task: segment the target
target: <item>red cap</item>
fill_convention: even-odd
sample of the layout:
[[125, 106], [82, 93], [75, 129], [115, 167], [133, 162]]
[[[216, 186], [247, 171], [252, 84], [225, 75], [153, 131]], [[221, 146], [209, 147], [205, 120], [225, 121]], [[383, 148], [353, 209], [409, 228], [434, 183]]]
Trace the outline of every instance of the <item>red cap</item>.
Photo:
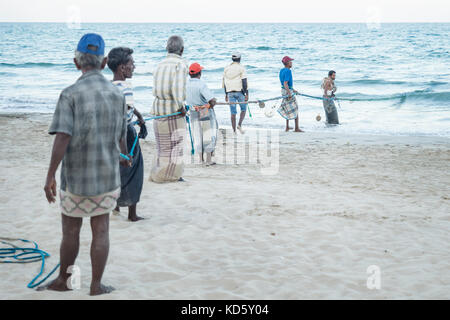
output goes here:
[[290, 56], [285, 56], [284, 58], [283, 56], [282, 63], [285, 64], [290, 61], [291, 61], [295, 60], [289, 57]]
[[190, 65], [189, 69], [189, 73], [192, 74], [196, 74], [200, 72], [200, 71], [204, 69], [205, 68], [199, 65], [201, 64], [195, 63], [194, 63]]

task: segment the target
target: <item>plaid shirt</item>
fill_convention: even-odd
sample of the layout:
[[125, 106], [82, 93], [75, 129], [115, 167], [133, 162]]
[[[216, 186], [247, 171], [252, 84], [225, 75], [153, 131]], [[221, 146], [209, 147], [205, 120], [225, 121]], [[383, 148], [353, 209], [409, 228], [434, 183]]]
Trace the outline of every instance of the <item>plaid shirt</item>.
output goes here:
[[188, 71], [187, 63], [179, 55], [173, 54], [168, 54], [166, 58], [159, 63], [154, 73], [154, 78], [153, 95], [156, 97], [153, 103], [152, 114], [156, 116], [165, 115], [177, 112], [183, 108], [186, 97], [186, 86]]
[[61, 169], [61, 189], [80, 196], [91, 196], [100, 195], [117, 189], [120, 185], [119, 156], [120, 152], [119, 141], [126, 136], [127, 123], [126, 118], [126, 108], [124, 95], [97, 70], [85, 73], [72, 85], [61, 92], [49, 130], [49, 134], [63, 133], [68, 134], [71, 138], [63, 159]]

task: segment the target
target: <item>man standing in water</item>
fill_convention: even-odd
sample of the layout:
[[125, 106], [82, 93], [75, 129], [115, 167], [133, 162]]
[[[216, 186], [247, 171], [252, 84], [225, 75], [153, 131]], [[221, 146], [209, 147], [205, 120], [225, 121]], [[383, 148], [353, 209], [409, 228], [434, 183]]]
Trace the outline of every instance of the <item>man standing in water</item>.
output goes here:
[[336, 76], [336, 72], [332, 70], [328, 72], [328, 77], [324, 78], [321, 87], [323, 90], [323, 104], [326, 116], [326, 120], [328, 124], [339, 124], [338, 113], [333, 99], [335, 93], [337, 89], [334, 83]]
[[59, 98], [48, 134], [56, 134], [44, 190], [49, 203], [55, 202], [57, 188], [55, 174], [62, 160], [60, 194], [62, 218], [62, 240], [60, 248], [60, 272], [58, 278], [37, 290], [46, 290], [67, 291], [71, 289], [67, 283], [70, 276], [69, 267], [74, 265], [79, 250], [80, 232], [83, 217], [89, 217], [92, 231], [91, 255], [92, 275], [90, 295], [97, 295], [111, 292], [115, 288], [101, 284], [101, 279], [105, 268], [109, 250], [109, 213], [114, 209], [121, 190], [120, 185], [119, 159], [122, 165], [130, 166], [132, 162], [119, 158], [120, 153], [127, 154], [126, 137], [127, 123], [126, 119], [127, 113], [124, 95], [102, 75], [101, 70], [105, 67], [107, 60], [104, 56], [104, 42], [101, 36], [96, 34], [86, 34], [80, 40], [75, 53], [74, 64], [83, 74], [74, 84], [63, 90]]
[[289, 124], [289, 120], [295, 119], [295, 128], [294, 132], [304, 132], [299, 127], [299, 120], [298, 105], [294, 94], [299, 93], [293, 89], [293, 78], [291, 69], [293, 59], [285, 55], [282, 60], [284, 67], [280, 70], [279, 77], [281, 84], [281, 93], [283, 97], [284, 97], [278, 110], [279, 114], [286, 120], [286, 132], [290, 130]]
[[[246, 103], [249, 97], [246, 70], [240, 63], [242, 54], [236, 53], [231, 56], [233, 62], [224, 69], [223, 82], [223, 86], [225, 93], [225, 98], [226, 102], [240, 102], [240, 117], [237, 128], [243, 135], [245, 132], [241, 126], [246, 114], [247, 105]], [[236, 104], [231, 104], [230, 107], [232, 128], [235, 134], [236, 132], [236, 116], [237, 112], [236, 108]]]

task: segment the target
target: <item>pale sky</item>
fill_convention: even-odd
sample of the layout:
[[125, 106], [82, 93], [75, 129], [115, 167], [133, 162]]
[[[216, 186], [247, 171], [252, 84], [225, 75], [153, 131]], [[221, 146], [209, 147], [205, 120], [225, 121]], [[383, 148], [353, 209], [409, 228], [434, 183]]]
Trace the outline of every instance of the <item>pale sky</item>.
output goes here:
[[0, 0], [0, 22], [66, 22], [76, 20], [82, 23], [87, 22], [291, 22], [295, 23], [312, 22], [374, 22], [378, 23], [393, 22], [450, 22], [450, 0], [305, 0], [262, 0], [258, 1], [232, 0], [56, 0]]

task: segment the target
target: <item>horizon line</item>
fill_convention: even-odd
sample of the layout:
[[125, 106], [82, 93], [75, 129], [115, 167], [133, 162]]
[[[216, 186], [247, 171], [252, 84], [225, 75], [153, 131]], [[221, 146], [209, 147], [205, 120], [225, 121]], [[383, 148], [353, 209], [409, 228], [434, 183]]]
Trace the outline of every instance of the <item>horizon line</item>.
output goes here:
[[[139, 24], [264, 24], [268, 23], [273, 24], [363, 24], [372, 23], [374, 22], [360, 21], [349, 21], [345, 22], [341, 21], [330, 21], [296, 22], [277, 22], [273, 21], [255, 22], [238, 22], [240, 21], [232, 22], [207, 22], [209, 21], [201, 22], [161, 22], [135, 21], [136, 22], [124, 21], [84, 21], [79, 24], [95, 23], [102, 24], [116, 23], [133, 24], [141, 23]], [[450, 21], [386, 21], [384, 22], [377, 22], [375, 23], [383, 24], [396, 23], [400, 24], [413, 23], [450, 23]], [[0, 21], [0, 23], [63, 23], [65, 24], [69, 22], [65, 21]]]

